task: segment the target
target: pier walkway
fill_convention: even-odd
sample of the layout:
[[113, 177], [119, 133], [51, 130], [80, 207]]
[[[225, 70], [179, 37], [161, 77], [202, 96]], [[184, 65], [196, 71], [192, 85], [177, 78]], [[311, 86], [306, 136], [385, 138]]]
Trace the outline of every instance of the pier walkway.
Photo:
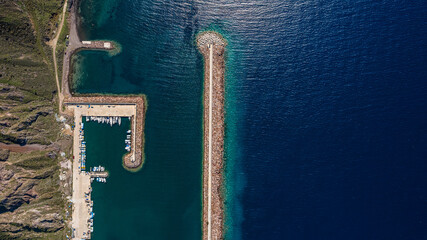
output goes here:
[[91, 171], [93, 172], [89, 172], [89, 176], [92, 178], [98, 177], [107, 178], [108, 176], [108, 172], [95, 172]]
[[[144, 160], [144, 130], [146, 103], [145, 97], [141, 95], [131, 96], [84, 95], [76, 96], [72, 95], [70, 89], [70, 83], [72, 79], [70, 75], [71, 61], [72, 55], [81, 49], [113, 50], [118, 48], [113, 41], [81, 41], [78, 35], [76, 23], [77, 23], [77, 8], [78, 4], [73, 4], [71, 8], [69, 16], [70, 30], [68, 44], [64, 54], [61, 86], [59, 86], [58, 75], [58, 71], [55, 69], [59, 100], [59, 112], [62, 114], [68, 114], [74, 116], [75, 126], [73, 137], [73, 189], [72, 198], [73, 206], [72, 221], [73, 239], [90, 239], [90, 235], [93, 230], [93, 224], [92, 201], [90, 200], [91, 186], [91, 178], [104, 178], [108, 176], [108, 172], [85, 172], [80, 169], [82, 166], [78, 159], [82, 159], [85, 154], [81, 148], [80, 136], [81, 130], [82, 116], [113, 117], [129, 117], [131, 120], [130, 152], [123, 157], [123, 165], [127, 170], [136, 171], [142, 167]], [[54, 55], [55, 68], [56, 68], [56, 56]], [[64, 13], [67, 4], [65, 2], [64, 7]], [[65, 111], [62, 110], [65, 105]], [[55, 44], [59, 35], [58, 33]]]
[[224, 137], [224, 54], [226, 43], [224, 39], [216, 32], [204, 32], [197, 37], [197, 44], [200, 51], [203, 54], [205, 67], [204, 86], [204, 149], [203, 172], [203, 240], [219, 239], [223, 239], [224, 209], [224, 201], [222, 189], [223, 183], [223, 167]]
[[80, 171], [79, 167], [80, 165], [78, 159], [80, 152], [80, 147], [79, 138], [81, 122], [81, 117], [75, 119], [76, 126], [74, 130], [73, 147], [73, 153], [74, 157], [73, 164], [73, 183], [72, 204], [73, 202], [72, 221], [73, 239], [90, 239], [90, 230], [88, 222], [90, 218], [90, 205], [91, 179], [90, 175], [84, 172]]

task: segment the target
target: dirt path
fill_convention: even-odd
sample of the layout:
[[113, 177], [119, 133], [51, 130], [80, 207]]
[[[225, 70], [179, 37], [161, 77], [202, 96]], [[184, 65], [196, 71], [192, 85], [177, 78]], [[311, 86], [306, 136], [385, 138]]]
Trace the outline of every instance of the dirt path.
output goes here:
[[53, 51], [53, 60], [54, 64], [55, 76], [58, 94], [59, 104], [59, 111], [62, 115], [62, 106], [63, 98], [64, 98], [60, 87], [58, 73], [57, 62], [56, 55], [56, 51], [57, 43], [61, 33], [65, 19], [65, 15], [67, 6], [67, 1], [64, 1], [64, 5], [62, 14], [62, 18], [60, 24], [58, 28], [56, 37], [51, 41], [49, 45], [52, 47]]
[[45, 145], [35, 144], [31, 144], [20, 146], [22, 145], [16, 144], [8, 144], [0, 143], [0, 149], [6, 149], [11, 151], [12, 152], [18, 152], [20, 153], [25, 152], [38, 151], [45, 150], [49, 147]]

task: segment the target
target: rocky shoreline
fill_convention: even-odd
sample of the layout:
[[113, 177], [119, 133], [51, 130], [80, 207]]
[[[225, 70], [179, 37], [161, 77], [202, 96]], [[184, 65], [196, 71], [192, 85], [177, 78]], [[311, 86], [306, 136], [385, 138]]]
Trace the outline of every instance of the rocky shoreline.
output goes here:
[[[225, 64], [224, 57], [226, 42], [217, 32], [203, 32], [196, 37], [197, 45], [204, 58], [204, 94], [203, 98], [204, 108], [204, 142], [203, 175], [203, 239], [223, 239], [224, 237], [224, 177], [223, 169], [224, 165], [224, 84]], [[211, 132], [209, 134], [210, 96], [210, 45], [213, 49], [212, 70], [212, 103]], [[211, 175], [209, 180], [209, 137], [211, 133]], [[209, 194], [211, 207], [208, 206], [209, 200]], [[210, 209], [210, 224], [208, 217]], [[209, 193], [209, 181], [210, 185], [211, 193]]]

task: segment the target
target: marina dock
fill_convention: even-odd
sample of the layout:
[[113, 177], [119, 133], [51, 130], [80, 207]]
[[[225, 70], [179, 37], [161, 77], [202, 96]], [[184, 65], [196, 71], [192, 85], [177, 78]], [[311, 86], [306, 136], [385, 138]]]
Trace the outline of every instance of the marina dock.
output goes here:
[[[92, 209], [93, 203], [91, 200], [91, 182], [94, 181], [105, 183], [109, 173], [103, 170], [99, 171], [87, 171], [85, 159], [86, 159], [86, 142], [84, 142], [84, 124], [81, 117], [94, 117], [96, 121], [103, 121], [109, 124], [120, 124], [121, 117], [128, 117], [131, 121], [131, 128], [126, 140], [126, 149], [128, 152], [122, 159], [123, 165], [127, 170], [136, 171], [142, 167], [144, 160], [144, 130], [146, 103], [145, 96], [140, 95], [132, 96], [126, 96], [88, 95], [72, 96], [70, 89], [70, 83], [72, 79], [70, 75], [71, 56], [78, 51], [82, 49], [86, 49], [107, 50], [111, 53], [120, 51], [120, 47], [117, 43], [110, 41], [80, 41], [77, 31], [77, 19], [78, 4], [72, 4], [69, 17], [70, 25], [69, 39], [67, 43], [67, 47], [64, 54], [62, 77], [62, 87], [59, 86], [57, 75], [57, 81], [59, 96], [60, 113], [74, 115], [75, 125], [73, 136], [73, 186], [72, 201], [73, 205], [72, 222], [72, 239], [90, 239], [90, 236], [93, 231], [93, 222], [94, 214]], [[63, 104], [67, 110], [62, 110]]]
[[84, 128], [82, 126], [81, 117], [75, 119], [75, 124], [73, 146], [73, 188], [72, 201], [73, 205], [72, 218], [72, 239], [90, 239], [91, 228], [90, 225], [90, 219], [92, 219], [91, 211], [93, 204], [90, 198], [91, 190], [91, 177], [89, 174], [82, 170], [82, 163], [84, 159], [85, 154], [82, 148], [82, 142], [84, 142], [83, 133]]
[[130, 169], [142, 167], [143, 159], [143, 125], [145, 112], [144, 105], [144, 99], [141, 97], [74, 97], [65, 99], [65, 103], [68, 110], [73, 110], [75, 123], [73, 143], [73, 189], [72, 200], [73, 204], [72, 225], [73, 239], [89, 239], [93, 229], [93, 219], [95, 214], [93, 212], [93, 203], [90, 196], [92, 191], [91, 184], [93, 181], [105, 183], [109, 173], [102, 166], [89, 168], [86, 165], [86, 142], [84, 138], [84, 123], [87, 121], [96, 121], [102, 124], [121, 124], [121, 118], [126, 117], [131, 119], [131, 129], [127, 132], [129, 136], [125, 139], [129, 153], [124, 156], [122, 161], [125, 167]]
[[129, 140], [128, 153], [123, 158], [123, 164], [125, 168], [131, 171], [137, 170], [142, 166], [144, 159], [144, 133], [145, 111], [145, 98], [141, 96], [93, 96], [89, 97], [72, 97], [64, 99], [64, 103], [68, 109], [73, 110], [75, 119], [88, 116], [91, 120], [102, 121], [102, 117], [108, 118], [108, 121], [115, 121], [114, 117], [128, 117], [131, 121], [131, 128], [129, 134], [130, 135]]

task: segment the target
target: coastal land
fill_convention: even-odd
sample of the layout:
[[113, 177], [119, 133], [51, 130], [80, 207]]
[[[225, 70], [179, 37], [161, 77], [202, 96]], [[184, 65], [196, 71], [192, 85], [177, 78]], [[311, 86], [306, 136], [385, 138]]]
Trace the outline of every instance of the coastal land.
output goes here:
[[70, 213], [66, 199], [71, 195], [71, 150], [72, 140], [69, 120], [58, 115], [58, 107], [57, 90], [55, 86], [51, 42], [58, 32], [57, 24], [63, 19], [63, 0], [11, 0], [9, 1], [0, 1], [0, 239], [63, 239], [70, 233], [67, 223]]
[[224, 57], [226, 42], [221, 35], [215, 32], [209, 31], [198, 34], [196, 39], [198, 47], [204, 58], [204, 93], [203, 97], [204, 111], [204, 135], [203, 140], [204, 144], [203, 165], [203, 239], [211, 240], [212, 239], [224, 239], [224, 198], [223, 190], [224, 178], [223, 174], [224, 158], [224, 85], [225, 63]]

